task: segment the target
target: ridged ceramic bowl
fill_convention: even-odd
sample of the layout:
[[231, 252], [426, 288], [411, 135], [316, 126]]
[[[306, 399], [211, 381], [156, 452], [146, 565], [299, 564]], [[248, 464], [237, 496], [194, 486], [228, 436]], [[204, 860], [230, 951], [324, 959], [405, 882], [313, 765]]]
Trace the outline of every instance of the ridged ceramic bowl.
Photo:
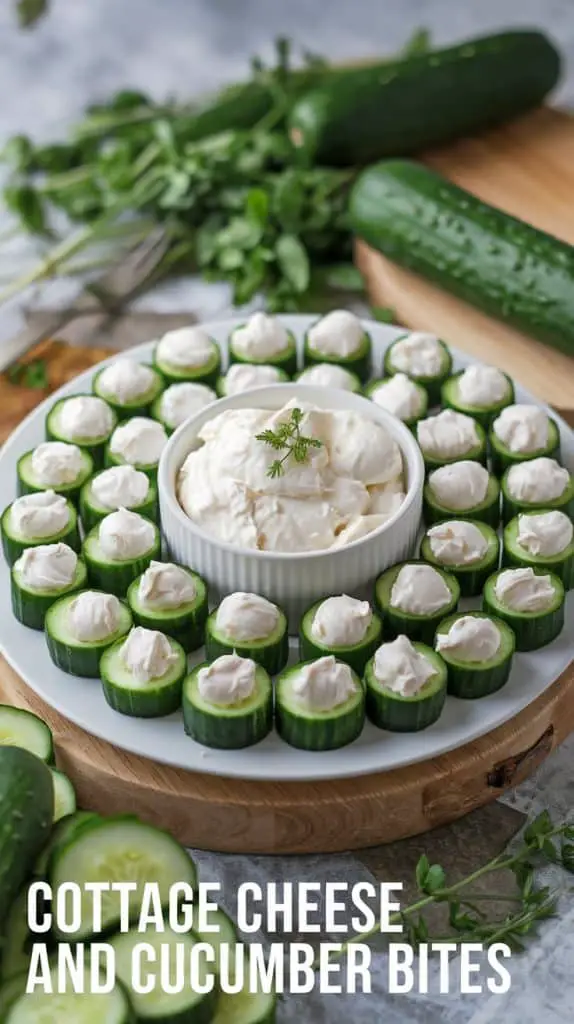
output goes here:
[[[174, 433], [162, 454], [158, 476], [162, 527], [170, 555], [174, 560], [199, 572], [208, 582], [211, 596], [217, 600], [234, 591], [255, 592], [280, 605], [288, 615], [291, 627], [297, 627], [299, 618], [309, 605], [325, 596], [344, 593], [363, 598], [372, 596], [373, 583], [378, 574], [391, 565], [412, 555], [420, 526], [424, 472], [422, 456], [413, 435], [402, 422], [362, 396], [345, 391], [294, 383], [262, 387], [223, 399], [202, 410]], [[280, 409], [291, 398], [323, 409], [354, 411], [378, 423], [386, 429], [400, 446], [408, 489], [403, 503], [395, 515], [371, 534], [340, 548], [315, 552], [273, 552], [247, 549], [221, 542], [191, 521], [180, 506], [176, 492], [177, 475], [186, 457], [198, 444], [198, 433], [205, 423], [226, 410], [244, 408]]]

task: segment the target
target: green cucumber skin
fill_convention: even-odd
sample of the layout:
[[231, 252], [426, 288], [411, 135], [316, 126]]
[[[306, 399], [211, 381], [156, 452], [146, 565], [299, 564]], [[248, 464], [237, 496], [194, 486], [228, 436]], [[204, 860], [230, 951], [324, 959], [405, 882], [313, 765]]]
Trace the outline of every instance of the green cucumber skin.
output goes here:
[[23, 590], [18, 584], [12, 569], [11, 576], [11, 600], [13, 613], [17, 620], [25, 626], [37, 630], [43, 630], [46, 616], [49, 609], [59, 598], [86, 588], [87, 580], [87, 570], [84, 562], [80, 558], [77, 565], [76, 578], [70, 586], [57, 592], [38, 594], [32, 594]]
[[106, 652], [105, 651], [100, 662], [100, 673], [104, 695], [107, 703], [115, 711], [125, 716], [148, 719], [165, 717], [174, 713], [181, 708], [182, 700], [182, 688], [187, 669], [184, 665], [178, 679], [168, 685], [145, 688], [132, 692], [115, 685], [107, 673], [106, 666]]
[[[273, 357], [267, 357], [261, 360], [245, 358], [234, 348], [233, 338], [236, 330], [245, 325], [243, 323], [237, 325], [231, 333], [228, 340], [229, 365], [236, 363], [247, 365], [271, 365], [283, 371], [289, 379], [294, 376], [298, 369], [298, 360], [297, 343], [295, 337], [292, 332], [288, 332], [289, 338], [289, 343], [285, 351]], [[220, 370], [217, 376], [220, 377]]]
[[504, 374], [508, 386], [507, 397], [487, 408], [482, 408], [466, 406], [452, 393], [456, 388], [457, 381], [465, 371], [461, 370], [444, 381], [441, 390], [440, 398], [442, 406], [473, 417], [485, 431], [489, 429], [494, 418], [507, 406], [514, 403], [515, 394], [513, 381], [508, 375]]
[[48, 487], [40, 485], [36, 486], [26, 481], [22, 476], [21, 469], [23, 462], [28, 459], [32, 455], [32, 451], [26, 453], [18, 460], [17, 467], [17, 495], [21, 496], [33, 493], [40, 493], [49, 489], [64, 496], [77, 506], [79, 502], [81, 490], [88, 479], [93, 475], [94, 469], [94, 461], [89, 452], [84, 451], [83, 453], [88, 464], [86, 472], [81, 475], [79, 482], [65, 485]]
[[204, 634], [208, 608], [206, 603], [193, 611], [178, 615], [174, 613], [173, 617], [168, 618], [164, 616], [159, 620], [151, 614], [144, 614], [137, 609], [130, 598], [130, 594], [139, 584], [138, 578], [132, 582], [127, 592], [127, 598], [135, 624], [148, 629], [159, 630], [179, 643], [187, 654], [195, 652], [204, 645]]
[[[442, 567], [432, 566], [444, 577], [446, 576], [453, 591], [451, 603], [431, 616], [412, 616], [390, 607], [390, 604], [384, 604], [381, 598], [382, 584], [386, 582], [385, 577], [389, 580], [393, 569], [397, 569], [397, 575], [403, 565], [418, 564], [416, 560], [409, 562], [405, 562], [382, 573], [375, 582], [375, 604], [382, 620], [385, 639], [393, 639], [400, 635], [406, 635], [410, 640], [425, 644], [432, 647], [436, 630], [441, 622], [456, 611], [460, 597], [460, 588], [458, 582], [453, 575]], [[394, 578], [389, 590], [389, 598], [394, 582]]]
[[[165, 386], [168, 387], [173, 384], [188, 382], [204, 384], [210, 387], [214, 387], [221, 373], [221, 357], [219, 346], [214, 342], [219, 357], [208, 369], [195, 371], [182, 369], [180, 371], [165, 364], [160, 364], [157, 360], [155, 350], [153, 357], [153, 367], [162, 378]], [[155, 416], [152, 408], [152, 414], [155, 418], [159, 418], [156, 411]], [[157, 400], [157, 395], [154, 405]]]
[[560, 461], [560, 433], [555, 422], [550, 420], [550, 428], [551, 437], [547, 447], [533, 452], [512, 452], [502, 445], [491, 426], [488, 437], [492, 471], [496, 476], [501, 476], [507, 468], [518, 463], [531, 460], [540, 457], [550, 457]]
[[[57, 410], [68, 399], [62, 399], [56, 402], [46, 417], [45, 428], [45, 437], [47, 441], [63, 441], [68, 443], [72, 443], [91, 456], [96, 470], [103, 468], [106, 448], [112, 433], [117, 425], [118, 419], [116, 411], [111, 407], [110, 403], [106, 402], [109, 405], [112, 412], [114, 421], [109, 435], [97, 442], [79, 440], [66, 438], [53, 429], [52, 422], [52, 416]], [[83, 393], [84, 397], [89, 393]]]
[[[109, 509], [101, 510], [93, 505], [89, 497], [89, 490], [91, 481], [88, 481], [80, 491], [79, 505], [80, 517], [85, 533], [88, 533], [114, 510]], [[145, 502], [138, 506], [134, 506], [130, 510], [138, 513], [153, 522], [159, 525], [159, 505], [156, 485], [150, 482], [150, 488], [148, 497]]]
[[506, 524], [503, 535], [502, 566], [507, 568], [528, 567], [540, 572], [551, 572], [560, 579], [566, 591], [574, 589], [574, 543], [561, 555], [549, 557], [535, 556], [530, 555], [526, 550], [522, 553], [515, 548], [512, 539], [516, 537], [518, 528], [517, 517]]
[[[86, 542], [83, 546], [83, 557], [86, 564], [90, 586], [114, 595], [124, 599], [131, 583], [149, 568], [151, 560], [161, 560], [161, 540], [158, 533], [155, 540], [153, 548], [145, 556], [125, 562], [109, 563], [99, 563], [91, 558]], [[97, 537], [99, 527], [95, 527], [89, 536]]]
[[522, 512], [540, 512], [552, 510], [561, 510], [574, 522], [574, 477], [571, 476], [570, 481], [561, 497], [553, 501], [535, 502], [522, 502], [512, 498], [508, 490], [507, 480], [509, 470], [505, 471], [501, 481], [502, 507], [502, 521], [505, 526], [512, 519]]
[[126, 460], [112, 452], [108, 444], [106, 447], [104, 458], [104, 464], [105, 468], [109, 468], [117, 466], [132, 465], [135, 469], [140, 470], [146, 474], [152, 484], [157, 485], [157, 480], [158, 464], [152, 464], [144, 465], [137, 463], [128, 463]]
[[214, 749], [230, 750], [250, 747], [260, 742], [271, 732], [273, 725], [273, 690], [270, 683], [265, 700], [243, 716], [227, 717], [218, 713], [217, 708], [212, 714], [197, 707], [188, 697], [186, 684], [206, 663], [196, 667], [184, 681], [183, 692], [183, 713], [185, 733], [201, 745]]
[[388, 257], [487, 313], [569, 354], [574, 353], [574, 273], [571, 246], [523, 222], [489, 206], [422, 165], [407, 161], [391, 160], [367, 169], [357, 181], [350, 199], [350, 224], [356, 234]]
[[[442, 340], [438, 339], [441, 346], [445, 354], [445, 366], [442, 373], [434, 377], [424, 377], [411, 374], [408, 375], [411, 379], [425, 390], [428, 396], [427, 408], [433, 406], [439, 403], [441, 398], [441, 391], [443, 384], [448, 378], [452, 372], [452, 356], [447, 346]], [[394, 341], [385, 351], [383, 363], [384, 378], [393, 376], [402, 371], [396, 368], [392, 362], [392, 350], [395, 343]], [[398, 341], [405, 336], [403, 335], [395, 340]]]
[[[24, 971], [28, 972], [30, 961], [30, 957], [27, 951], [31, 936], [27, 924], [27, 908], [28, 886], [26, 885], [19, 893], [10, 910], [7, 921], [0, 937], [0, 981], [4, 983], [19, 975]], [[4, 1006], [0, 1000], [0, 1010]]]
[[269, 675], [276, 675], [284, 669], [289, 657], [289, 640], [287, 628], [279, 641], [261, 646], [251, 645], [247, 642], [227, 643], [214, 635], [211, 627], [217, 614], [213, 611], [206, 621], [204, 638], [206, 657], [208, 662], [214, 661], [221, 656], [235, 653], [243, 658], [249, 658], [264, 668]]
[[501, 517], [500, 508], [500, 491], [499, 484], [492, 476], [489, 486], [493, 492], [491, 498], [487, 497], [481, 505], [464, 511], [448, 509], [438, 504], [432, 495], [432, 491], [428, 483], [424, 484], [423, 495], [423, 516], [424, 524], [428, 528], [441, 522], [453, 519], [472, 520], [482, 522], [496, 530], [499, 526]]
[[4, 525], [9, 508], [5, 509], [0, 522], [2, 537], [2, 548], [6, 562], [12, 568], [15, 563], [26, 549], [42, 545], [61, 542], [65, 543], [79, 555], [81, 551], [81, 540], [78, 525], [78, 519], [74, 507], [70, 502], [69, 506], [70, 514], [70, 522], [68, 527], [55, 537], [42, 538], [35, 541], [19, 541], [10, 536]]
[[326, 363], [339, 366], [355, 374], [364, 385], [369, 379], [372, 372], [372, 342], [369, 334], [365, 332], [363, 343], [359, 352], [346, 358], [333, 357], [319, 352], [312, 348], [306, 333], [304, 344], [304, 359], [305, 367]]
[[564, 627], [565, 617], [565, 603], [562, 582], [555, 576], [553, 582], [560, 590], [562, 599], [558, 608], [532, 616], [519, 613], [513, 613], [502, 606], [494, 597], [493, 588], [497, 574], [492, 574], [484, 588], [482, 606], [484, 611], [506, 623], [514, 632], [517, 651], [524, 652], [537, 650], [546, 646], [559, 636]]
[[[371, 659], [365, 669], [364, 678], [366, 689], [366, 716], [377, 728], [394, 732], [414, 732], [423, 730], [433, 724], [439, 719], [445, 704], [447, 693], [447, 667], [442, 663], [441, 668], [439, 688], [419, 699], [403, 699], [391, 693], [387, 694], [376, 680], [373, 670], [373, 659]], [[415, 647], [419, 653], [432, 655], [434, 663], [440, 656], [423, 644], [416, 643]], [[430, 677], [433, 682], [436, 677]]]
[[283, 705], [278, 697], [276, 703], [275, 715], [277, 732], [288, 745], [298, 749], [320, 752], [343, 748], [356, 740], [363, 730], [365, 719], [365, 701], [358, 703], [343, 717], [329, 719], [306, 718], [302, 715], [295, 715]]
[[382, 641], [383, 628], [380, 616], [373, 614], [373, 622], [375, 626], [375, 631], [371, 637], [360, 644], [350, 648], [341, 647], [333, 648], [328, 648], [313, 640], [307, 630], [307, 622], [311, 626], [316, 611], [323, 601], [319, 601], [306, 612], [302, 619], [299, 634], [299, 656], [301, 662], [312, 661], [322, 657], [332, 655], [339, 661], [346, 663], [361, 678], [367, 663], [371, 658]]
[[459, 585], [461, 598], [475, 597], [481, 594], [486, 581], [498, 567], [500, 559], [500, 547], [499, 543], [490, 556], [487, 553], [486, 559], [477, 565], [461, 566], [444, 565], [436, 559], [432, 552], [428, 538], [425, 536], [422, 540], [420, 550], [421, 558], [433, 566], [444, 569], [454, 576]]
[[[483, 669], [468, 667], [462, 663], [453, 664], [445, 653], [441, 653], [447, 668], [447, 691], [449, 695], [462, 699], [478, 699], [488, 696], [502, 688], [508, 680], [511, 671], [514, 653], [516, 649], [516, 639], [513, 631], [499, 615], [492, 615], [493, 620], [510, 646], [509, 652], [499, 664]], [[436, 632], [447, 632], [453, 622], [459, 616], [453, 615], [443, 620]], [[480, 616], [480, 612], [467, 612], [467, 614]]]

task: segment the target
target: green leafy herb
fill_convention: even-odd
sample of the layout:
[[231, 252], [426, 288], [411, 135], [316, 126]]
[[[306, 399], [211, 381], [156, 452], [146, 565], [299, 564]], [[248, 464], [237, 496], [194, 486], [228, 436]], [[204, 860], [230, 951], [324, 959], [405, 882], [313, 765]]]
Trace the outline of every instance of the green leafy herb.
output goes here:
[[28, 363], [15, 363], [8, 371], [8, 378], [11, 383], [20, 385], [27, 388], [34, 389], [43, 390], [48, 387], [49, 381], [47, 366], [44, 360], [39, 359]]
[[306, 462], [311, 449], [319, 449], [324, 445], [321, 440], [301, 434], [301, 425], [304, 413], [298, 408], [293, 408], [289, 419], [279, 424], [276, 430], [267, 429], [256, 435], [256, 440], [262, 442], [278, 452], [285, 452], [282, 456], [272, 461], [267, 471], [267, 475], [275, 479], [283, 474], [285, 464], [290, 457], [297, 463], [302, 463]]

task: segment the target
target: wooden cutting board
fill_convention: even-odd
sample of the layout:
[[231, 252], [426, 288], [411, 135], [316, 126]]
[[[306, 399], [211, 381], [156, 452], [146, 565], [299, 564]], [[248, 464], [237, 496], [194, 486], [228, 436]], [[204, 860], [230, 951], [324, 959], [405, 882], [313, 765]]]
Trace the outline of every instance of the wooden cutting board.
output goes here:
[[[457, 184], [496, 206], [574, 244], [574, 118], [555, 110], [545, 108], [502, 128], [425, 155], [425, 162]], [[395, 309], [399, 322], [410, 328], [428, 330], [486, 362], [499, 366], [544, 400], [560, 408], [574, 409], [574, 360], [489, 318], [411, 273], [396, 266], [360, 242], [357, 247], [357, 262], [365, 277], [372, 303]]]

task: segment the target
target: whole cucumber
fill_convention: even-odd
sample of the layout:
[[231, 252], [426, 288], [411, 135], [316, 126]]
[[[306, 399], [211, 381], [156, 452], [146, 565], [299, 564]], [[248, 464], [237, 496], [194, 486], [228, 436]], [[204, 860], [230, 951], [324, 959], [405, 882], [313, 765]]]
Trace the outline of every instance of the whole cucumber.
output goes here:
[[514, 31], [479, 38], [451, 47], [380, 66], [360, 68], [342, 78], [336, 77], [304, 95], [293, 106], [289, 120], [291, 142], [310, 160], [334, 166], [363, 165], [386, 156], [403, 156], [506, 121], [538, 105], [557, 83], [560, 73], [560, 56], [549, 40], [538, 31]]
[[503, 212], [488, 205], [421, 164], [396, 160], [382, 162], [367, 169], [357, 178], [350, 197], [350, 226], [356, 235], [400, 265], [410, 269], [481, 310], [574, 357], [574, 247]]

